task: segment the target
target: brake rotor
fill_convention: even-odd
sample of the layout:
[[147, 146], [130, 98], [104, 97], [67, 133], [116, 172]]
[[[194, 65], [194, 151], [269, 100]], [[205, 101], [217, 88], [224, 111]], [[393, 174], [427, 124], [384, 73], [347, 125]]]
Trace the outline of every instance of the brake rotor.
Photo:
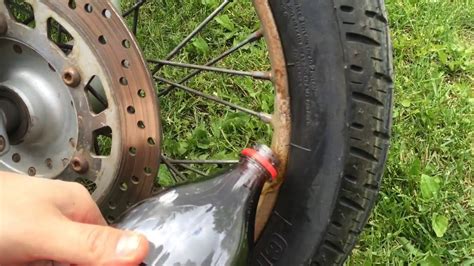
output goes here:
[[[86, 185], [110, 222], [130, 205], [151, 194], [159, 166], [160, 152], [160, 132], [159, 111], [151, 78], [135, 40], [122, 20], [121, 16], [108, 1], [94, 0], [72, 0], [68, 1], [46, 0], [11, 1], [0, 1], [0, 99], [9, 103], [18, 115], [6, 117], [7, 140], [10, 146], [0, 157], [0, 170], [21, 173], [36, 177], [82, 182]], [[25, 10], [32, 10], [30, 15], [21, 12]], [[7, 103], [0, 107], [6, 109]]]

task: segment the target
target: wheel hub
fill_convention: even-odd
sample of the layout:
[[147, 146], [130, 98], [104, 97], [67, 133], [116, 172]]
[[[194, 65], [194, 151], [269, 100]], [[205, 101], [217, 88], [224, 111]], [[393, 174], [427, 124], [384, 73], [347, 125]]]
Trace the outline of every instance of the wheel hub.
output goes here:
[[60, 76], [52, 69], [44, 58], [28, 46], [12, 39], [0, 39], [0, 57], [4, 59], [0, 64], [0, 101], [3, 102], [0, 108], [6, 116], [6, 126], [11, 147], [9, 151], [1, 159], [1, 167], [17, 172], [41, 177], [52, 178], [56, 177], [68, 166], [68, 162], [74, 153], [74, 144], [78, 136], [78, 128], [76, 111], [73, 105], [73, 99], [67, 87], [62, 81]]
[[0, 86], [0, 115], [3, 116], [3, 121], [7, 136], [3, 136], [4, 138], [8, 136], [10, 143], [17, 143], [23, 138], [26, 133], [28, 126], [29, 116], [29, 112], [24, 102], [18, 94], [6, 87]]

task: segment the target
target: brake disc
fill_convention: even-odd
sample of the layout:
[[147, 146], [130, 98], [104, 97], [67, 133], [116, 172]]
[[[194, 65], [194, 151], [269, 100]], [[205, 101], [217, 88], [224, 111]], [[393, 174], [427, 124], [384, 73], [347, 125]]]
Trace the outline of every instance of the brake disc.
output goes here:
[[[86, 185], [110, 222], [126, 208], [150, 194], [159, 167], [160, 151], [160, 131], [159, 112], [152, 81], [134, 37], [123, 22], [121, 16], [108, 1], [96, 0], [72, 0], [68, 1], [46, 0], [34, 0], [22, 1], [6, 0], [0, 2], [0, 98], [4, 103], [0, 105], [0, 110], [10, 106], [10, 111], [3, 110], [9, 148], [0, 158], [0, 170], [26, 174], [36, 177], [80, 182]], [[30, 10], [30, 14], [23, 12]]]

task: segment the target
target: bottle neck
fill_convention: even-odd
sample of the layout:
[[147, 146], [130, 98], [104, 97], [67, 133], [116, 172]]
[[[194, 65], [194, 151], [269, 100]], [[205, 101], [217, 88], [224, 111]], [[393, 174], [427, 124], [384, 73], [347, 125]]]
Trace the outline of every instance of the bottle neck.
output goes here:
[[236, 170], [240, 172], [240, 175], [234, 187], [234, 188], [243, 187], [251, 190], [261, 187], [266, 181], [271, 179], [270, 174], [257, 162], [251, 158], [244, 157], [240, 160], [243, 160], [239, 167]]

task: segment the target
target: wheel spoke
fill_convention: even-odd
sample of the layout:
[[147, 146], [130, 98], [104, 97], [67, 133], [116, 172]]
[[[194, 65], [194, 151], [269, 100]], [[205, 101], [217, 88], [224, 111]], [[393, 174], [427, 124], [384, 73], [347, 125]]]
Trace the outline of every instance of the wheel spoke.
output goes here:
[[128, 10], [123, 13], [122, 16], [125, 17], [129, 16], [131, 14], [137, 10], [139, 10], [139, 8], [148, 0], [137, 0], [135, 4]]
[[181, 164], [178, 165], [183, 168], [193, 172], [199, 175], [206, 177], [210, 176], [208, 175], [204, 172], [194, 168], [187, 165]]
[[165, 164], [168, 169], [168, 170], [171, 174], [172, 178], [175, 184], [176, 183], [180, 183], [180, 179], [177, 176], [174, 169], [173, 170], [172, 166], [169, 165], [165, 163]]
[[169, 160], [166, 156], [162, 155], [161, 156], [161, 160], [167, 167], [172, 175], [175, 182], [177, 183], [186, 181], [186, 177], [178, 170], [176, 168]]
[[124, 17], [124, 18], [128, 16], [133, 13], [132, 31], [135, 36], [137, 33], [139, 16], [140, 12], [140, 7], [147, 1], [145, 0], [137, 0], [135, 4], [128, 10], [121, 15]]
[[164, 60], [148, 60], [148, 62], [157, 64], [173, 66], [182, 68], [186, 68], [197, 69], [203, 71], [209, 71], [213, 72], [224, 73], [232, 75], [245, 76], [251, 77], [256, 79], [267, 80], [271, 80], [271, 72], [259, 71], [253, 71], [249, 72], [230, 69], [221, 68], [206, 66], [191, 64], [176, 62]]
[[178, 160], [170, 159], [169, 162], [173, 164], [185, 165], [196, 164], [210, 164], [225, 165], [229, 165], [236, 164], [240, 161], [238, 160]]
[[96, 90], [92, 87], [88, 85], [87, 87], [86, 85], [86, 90], [90, 92], [99, 102], [105, 108], [107, 108], [108, 107], [107, 100]]
[[[261, 29], [249, 35], [245, 40], [244, 40], [235, 46], [226, 51], [222, 54], [215, 58], [205, 64], [205, 66], [210, 66], [214, 65], [228, 56], [232, 54], [248, 44], [259, 40], [263, 37], [263, 32]], [[193, 72], [192, 72], [177, 83], [182, 84], [189, 80], [202, 72], [202, 70], [197, 70]], [[158, 97], [164, 96], [177, 87], [172, 85], [167, 88], [161, 92], [158, 93]], [[152, 73], [155, 74], [156, 72]]]
[[139, 14], [139, 8], [138, 8], [134, 10], [133, 20], [132, 31], [135, 36], [137, 33], [138, 24]]
[[229, 102], [215, 96], [204, 93], [188, 87], [168, 80], [160, 77], [155, 77], [156, 80], [169, 84], [188, 92], [189, 93], [199, 96], [218, 103], [229, 107], [236, 110], [252, 115], [257, 117], [261, 120], [266, 123], [270, 123], [272, 119], [272, 115], [266, 113], [258, 112]]
[[[232, 2], [231, 0], [224, 0], [224, 2], [218, 7], [203, 21], [186, 37], [166, 56], [166, 60], [171, 60], [177, 54], [178, 54], [181, 49], [188, 44], [190, 40], [196, 36], [200, 31], [206, 27], [208, 23], [214, 19], [217, 15], [223, 11], [228, 4]], [[163, 65], [159, 64], [157, 65], [156, 65], [152, 72], [154, 74], [159, 71], [162, 67]]]
[[64, 43], [62, 39], [63, 35], [63, 32], [61, 24], [58, 23], [56, 26], [56, 30], [58, 34], [58, 39], [57, 37], [58, 43]]

